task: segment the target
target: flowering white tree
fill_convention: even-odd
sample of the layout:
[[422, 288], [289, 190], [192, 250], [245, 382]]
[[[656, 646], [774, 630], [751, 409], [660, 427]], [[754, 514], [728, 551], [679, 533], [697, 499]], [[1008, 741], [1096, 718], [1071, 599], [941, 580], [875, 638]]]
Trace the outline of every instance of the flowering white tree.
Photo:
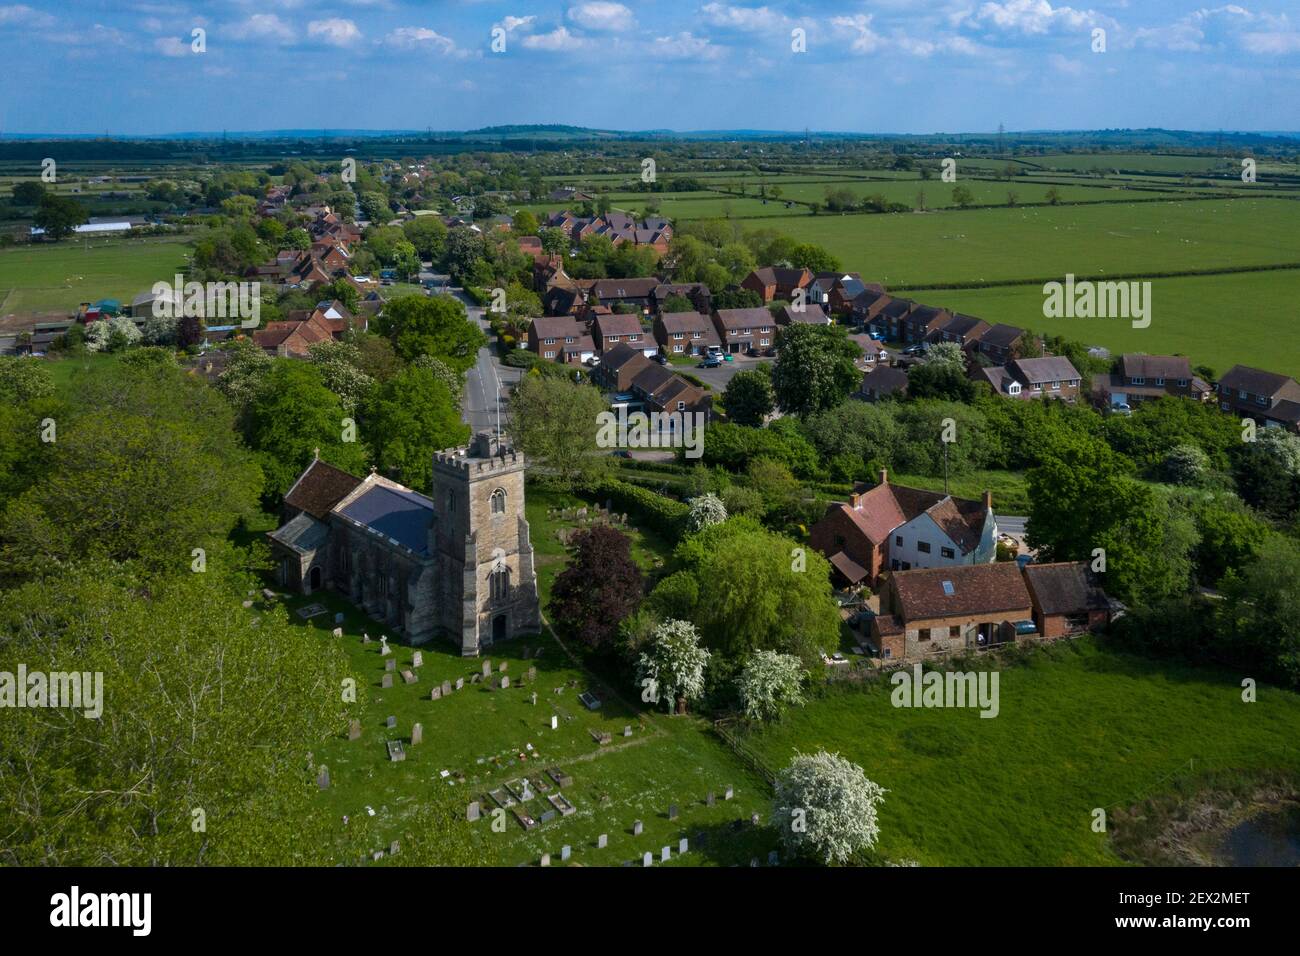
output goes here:
[[156, 346], [169, 346], [175, 343], [178, 320], [174, 318], [151, 316], [143, 322], [142, 333], [145, 344]]
[[746, 716], [754, 720], [769, 720], [777, 718], [787, 706], [798, 706], [804, 703], [802, 689], [803, 667], [798, 657], [769, 650], [758, 650], [749, 657], [736, 682]]
[[100, 319], [87, 324], [85, 330], [85, 345], [87, 350], [91, 352], [97, 352], [105, 350], [108, 345], [110, 330], [109, 324], [107, 320]]
[[878, 838], [877, 809], [887, 791], [867, 778], [863, 769], [837, 754], [819, 751], [813, 754], [796, 753], [790, 765], [777, 776], [772, 822], [781, 834], [785, 845], [792, 854], [815, 856], [827, 864], [842, 863], [858, 850], [872, 847]]
[[724, 503], [718, 496], [710, 492], [691, 499], [687, 524], [690, 531], [695, 532], [711, 525], [718, 524], [726, 521], [728, 517], [727, 511]]
[[643, 692], [643, 700], [654, 703], [664, 699], [670, 714], [675, 704], [679, 713], [685, 713], [687, 701], [700, 698], [704, 690], [704, 672], [711, 654], [699, 646], [699, 636], [694, 624], [669, 618], [656, 628], [648, 647], [638, 656], [637, 673]]

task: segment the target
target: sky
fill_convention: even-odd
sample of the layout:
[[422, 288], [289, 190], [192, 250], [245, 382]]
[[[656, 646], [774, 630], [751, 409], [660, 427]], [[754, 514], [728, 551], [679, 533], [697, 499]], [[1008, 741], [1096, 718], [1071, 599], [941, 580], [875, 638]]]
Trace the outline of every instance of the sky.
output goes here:
[[923, 134], [1017, 130], [1165, 127], [1198, 130], [1300, 131], [1300, 0], [1250, 0], [1249, 5], [1198, 6], [1194, 0], [1120, 0], [1071, 6], [1046, 0], [900, 0], [739, 4], [693, 0], [526, 2], [515, 0], [31, 0], [16, 4], [0, 0], [0, 132], [133, 135], [191, 131], [353, 128], [463, 130], [503, 124], [557, 123], [620, 130], [764, 129]]

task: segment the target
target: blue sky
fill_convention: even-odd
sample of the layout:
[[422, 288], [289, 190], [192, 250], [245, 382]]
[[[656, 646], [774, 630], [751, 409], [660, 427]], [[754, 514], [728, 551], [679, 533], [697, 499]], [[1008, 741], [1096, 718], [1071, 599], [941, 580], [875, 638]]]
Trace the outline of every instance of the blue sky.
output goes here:
[[[490, 0], [59, 0], [0, 1], [0, 132], [145, 134], [191, 130], [302, 128], [469, 128], [508, 123], [560, 123], [618, 129], [804, 129], [917, 133], [1031, 129], [1154, 127], [1194, 129], [1300, 130], [1300, 6], [1293, 0], [1200, 7], [1192, 0], [1125, 0], [1068, 5], [1044, 0], [901, 0], [749, 4], [717, 2], [579, 0], [544, 4]], [[205, 30], [206, 50], [192, 50], [194, 30]], [[1105, 51], [1094, 52], [1094, 30], [1105, 30]], [[504, 52], [492, 51], [494, 29], [504, 42]], [[804, 52], [792, 50], [801, 29]]]

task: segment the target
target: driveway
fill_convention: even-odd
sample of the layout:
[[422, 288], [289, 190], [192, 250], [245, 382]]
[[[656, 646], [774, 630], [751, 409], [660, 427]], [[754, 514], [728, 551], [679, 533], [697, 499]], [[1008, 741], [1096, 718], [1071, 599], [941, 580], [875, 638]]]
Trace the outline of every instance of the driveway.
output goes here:
[[697, 363], [691, 366], [668, 366], [671, 370], [689, 373], [709, 385], [716, 393], [721, 394], [731, 379], [738, 371], [755, 368], [762, 363], [770, 363], [772, 359], [763, 359], [740, 356], [735, 356], [731, 362], [724, 362], [717, 368], [699, 368]]

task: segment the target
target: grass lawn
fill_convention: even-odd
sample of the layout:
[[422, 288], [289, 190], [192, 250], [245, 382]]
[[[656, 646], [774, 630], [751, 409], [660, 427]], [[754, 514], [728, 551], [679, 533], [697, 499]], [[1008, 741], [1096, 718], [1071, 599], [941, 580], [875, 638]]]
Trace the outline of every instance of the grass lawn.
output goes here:
[[[945, 183], [937, 179], [925, 180], [916, 179], [891, 182], [868, 181], [860, 182], [834, 182], [783, 186], [781, 198], [823, 203], [828, 191], [848, 190], [858, 197], [882, 195], [890, 202], [900, 202], [916, 208], [918, 194], [924, 194], [926, 209], [934, 209], [955, 206], [953, 191], [959, 185], [971, 191], [975, 205], [1004, 205], [1010, 192], [1016, 192], [1019, 204], [1048, 202], [1047, 193], [1053, 186], [1016, 179], [1004, 182], [963, 178], [959, 170], [957, 183]], [[1116, 184], [1098, 182], [1092, 185], [1063, 185], [1055, 187], [1063, 202], [1090, 202], [1145, 199], [1176, 195], [1171, 193], [1127, 190]]]
[[920, 288], [930, 284], [1058, 277], [1067, 273], [1093, 278], [1107, 275], [1300, 262], [1300, 236], [1294, 228], [1298, 209], [1292, 201], [1273, 199], [1117, 204], [936, 212], [931, 214], [794, 216], [764, 223], [796, 239], [820, 243], [841, 259], [843, 265], [889, 287], [904, 284]]
[[[397, 668], [392, 689], [381, 688], [386, 659], [379, 651], [383, 629], [331, 592], [289, 599], [291, 609], [319, 602], [328, 612], [301, 623], [309, 640], [341, 641], [358, 679], [362, 736], [351, 742], [344, 733], [315, 749], [315, 761], [329, 766], [332, 786], [318, 795], [338, 822], [373, 810], [384, 843], [401, 835], [405, 820], [426, 794], [455, 787], [466, 802], [481, 800], [484, 818], [471, 824], [486, 866], [535, 862], [547, 852], [558, 866], [561, 845], [573, 847], [573, 862], [589, 865], [618, 865], [652, 851], [658, 864], [661, 846], [672, 846], [674, 865], [743, 864], [777, 846], [773, 831], [748, 823], [751, 813], [768, 814], [771, 796], [764, 781], [742, 765], [701, 720], [646, 711], [627, 688], [601, 679], [570, 656], [549, 633], [493, 647], [483, 660], [462, 658], [450, 644], [435, 640], [421, 649], [424, 662], [413, 685], [402, 682], [401, 671], [411, 665], [414, 649], [392, 642]], [[536, 795], [525, 806], [535, 820], [550, 808], [545, 797], [558, 791], [543, 772], [560, 766], [574, 781], [562, 791], [576, 811], [525, 831], [507, 810], [505, 833], [492, 831], [490, 791], [527, 776]], [[528, 514], [544, 592], [561, 565], [563, 548], [553, 534], [560, 522], [546, 511], [578, 501], [529, 487]], [[504, 662], [512, 686], [495, 692], [473, 679], [486, 659], [495, 677]], [[637, 557], [648, 563], [667, 546], [650, 535], [633, 531]], [[432, 686], [463, 680], [463, 688], [436, 702], [429, 698]], [[586, 690], [595, 690], [604, 698], [600, 710], [588, 710], [577, 697]], [[405, 761], [388, 760], [387, 740], [402, 740], [406, 750]], [[342, 639], [330, 636], [336, 613], [344, 614]], [[689, 839], [692, 851], [678, 861], [676, 850], [681, 837]], [[423, 743], [410, 744], [413, 723], [423, 724]], [[600, 745], [591, 732], [612, 734], [611, 743]], [[597, 836], [608, 833], [608, 847], [596, 849]], [[722, 800], [727, 786], [736, 788], [733, 801]], [[631, 835], [635, 820], [643, 821], [643, 834]], [[525, 684], [528, 668], [536, 667], [536, 681]], [[713, 807], [704, 802], [710, 790], [718, 795]], [[678, 819], [668, 819], [668, 807], [679, 807]], [[394, 730], [385, 725], [388, 716], [397, 718]]]
[[843, 754], [889, 791], [880, 814], [881, 852], [889, 859], [912, 858], [927, 866], [1117, 865], [1106, 835], [1091, 832], [1092, 809], [1127, 807], [1209, 771], [1300, 770], [1300, 694], [1262, 686], [1256, 704], [1241, 701], [1240, 674], [1150, 661], [1099, 647], [1085, 639], [1031, 653], [1026, 663], [1001, 665], [999, 716], [984, 720], [975, 709], [894, 709], [888, 684], [838, 686], [747, 741], [770, 766], [783, 766], [794, 751], [823, 748]]
[[1137, 329], [1123, 319], [1048, 319], [1042, 316], [1043, 296], [1041, 286], [1018, 286], [979, 290], [939, 290], [908, 292], [907, 296], [929, 304], [946, 306], [996, 322], [1008, 323], [1109, 348], [1114, 353], [1129, 351], [1163, 354], [1179, 353], [1189, 356], [1194, 364], [1208, 364], [1221, 374], [1236, 362], [1292, 376], [1300, 376], [1300, 347], [1296, 346], [1294, 311], [1284, 304], [1300, 301], [1300, 269], [1243, 274], [1152, 279], [1151, 297], [1152, 321], [1148, 328]]
[[184, 239], [112, 239], [96, 238], [88, 241], [79, 239], [47, 244], [36, 244], [0, 250], [0, 314], [35, 311], [73, 311], [82, 302], [114, 297], [127, 306], [134, 296], [149, 289], [157, 281], [172, 281], [175, 274], [186, 270], [191, 242]]

